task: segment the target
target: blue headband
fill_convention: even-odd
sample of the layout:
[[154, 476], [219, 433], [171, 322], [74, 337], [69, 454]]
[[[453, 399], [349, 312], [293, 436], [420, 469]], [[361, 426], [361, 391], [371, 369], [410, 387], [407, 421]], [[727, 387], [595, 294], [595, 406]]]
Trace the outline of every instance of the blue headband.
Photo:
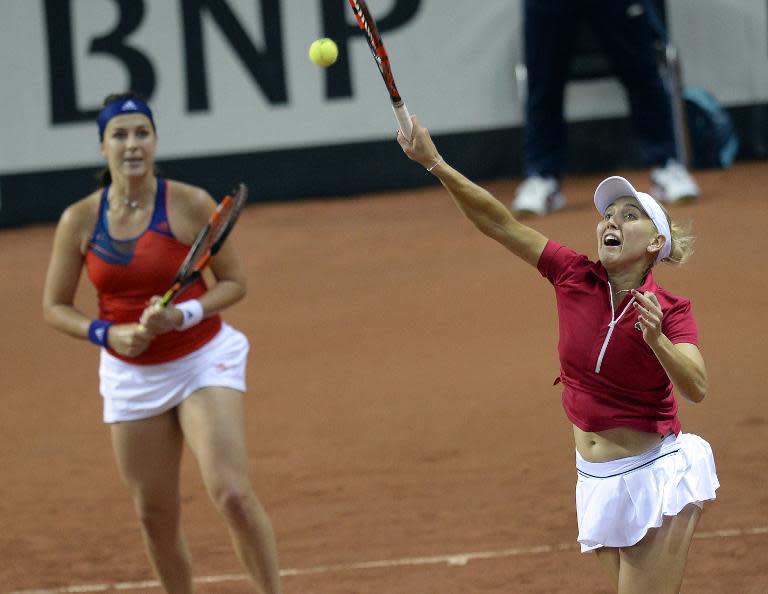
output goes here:
[[153, 129], [156, 129], [151, 110], [146, 102], [137, 98], [127, 98], [123, 99], [117, 99], [107, 104], [100, 112], [98, 116], [99, 136], [100, 140], [103, 140], [104, 132], [109, 121], [115, 116], [133, 113], [142, 113], [148, 117], [152, 125]]

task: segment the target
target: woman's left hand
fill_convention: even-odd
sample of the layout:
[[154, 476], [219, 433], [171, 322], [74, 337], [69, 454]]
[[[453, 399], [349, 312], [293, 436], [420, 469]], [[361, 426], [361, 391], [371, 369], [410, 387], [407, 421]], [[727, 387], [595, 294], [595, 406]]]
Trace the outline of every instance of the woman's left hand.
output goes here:
[[642, 332], [644, 341], [651, 346], [655, 345], [662, 334], [662, 325], [663, 313], [659, 302], [654, 293], [650, 292], [643, 293], [638, 291], [631, 292], [635, 298], [633, 305], [638, 314], [638, 320], [639, 328]]

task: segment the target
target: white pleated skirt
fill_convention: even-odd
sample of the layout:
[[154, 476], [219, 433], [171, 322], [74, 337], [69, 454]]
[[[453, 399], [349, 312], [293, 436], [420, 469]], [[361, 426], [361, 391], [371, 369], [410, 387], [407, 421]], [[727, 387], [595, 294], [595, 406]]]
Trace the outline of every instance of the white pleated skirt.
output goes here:
[[215, 337], [196, 351], [170, 362], [151, 365], [135, 365], [114, 357], [105, 349], [101, 350], [99, 373], [101, 394], [103, 398], [103, 421], [107, 423], [136, 420], [158, 415], [178, 405], [197, 390], [207, 387], [225, 387], [244, 392], [246, 388], [245, 378], [246, 364], [249, 343], [246, 336], [227, 324], [223, 324], [221, 329]]
[[578, 538], [583, 553], [602, 547], [624, 547], [634, 545], [642, 539], [649, 529], [661, 527], [664, 516], [676, 516], [686, 505], [694, 504], [702, 508], [704, 501], [716, 499], [715, 491], [719, 486], [711, 446], [696, 434], [669, 435], [656, 447], [639, 455], [606, 462], [595, 463], [586, 461], [576, 451], [577, 482], [576, 491]]

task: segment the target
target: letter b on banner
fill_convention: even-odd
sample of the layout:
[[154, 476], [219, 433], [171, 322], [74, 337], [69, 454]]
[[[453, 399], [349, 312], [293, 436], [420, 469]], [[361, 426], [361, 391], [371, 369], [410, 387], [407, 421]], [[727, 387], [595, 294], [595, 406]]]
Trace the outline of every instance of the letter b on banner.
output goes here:
[[[180, 8], [181, 30], [166, 30], [167, 35], [177, 35], [183, 42], [186, 69], [187, 107], [190, 112], [209, 110], [208, 85], [203, 37], [203, 18], [208, 17], [219, 28], [234, 54], [248, 71], [268, 101], [274, 104], [287, 103], [287, 90], [280, 21], [280, 0], [246, 0], [259, 3], [263, 19], [264, 48], [260, 47], [252, 41], [226, 0], [175, 0]], [[73, 29], [73, 5], [76, 0], [45, 0], [51, 95], [51, 117], [53, 125], [92, 119], [98, 113], [96, 109], [81, 109], [78, 104], [76, 74], [87, 76], [75, 68]], [[110, 32], [89, 42], [89, 54], [105, 54], [114, 58], [124, 66], [129, 78], [127, 89], [105, 89], [104, 92], [132, 90], [150, 99], [156, 87], [155, 69], [147, 55], [127, 42], [127, 37], [137, 30], [145, 18], [145, 0], [83, 0], [82, 4], [90, 11], [104, 11], [106, 5], [116, 5], [119, 12], [118, 22]], [[153, 0], [158, 3], [172, 0]]]
[[[46, 21], [48, 36], [48, 51], [50, 68], [51, 118], [53, 125], [93, 119], [99, 110], [83, 110], [79, 108], [76, 93], [73, 40], [72, 35], [72, 0], [45, 0]], [[144, 16], [144, 0], [110, 0], [118, 5], [120, 16], [116, 27], [106, 35], [92, 40], [89, 49], [91, 53], [112, 55], [125, 65], [129, 75], [129, 89], [149, 98], [153, 94], [156, 82], [154, 69], [149, 59], [138, 50], [125, 44], [125, 38], [140, 25]]]

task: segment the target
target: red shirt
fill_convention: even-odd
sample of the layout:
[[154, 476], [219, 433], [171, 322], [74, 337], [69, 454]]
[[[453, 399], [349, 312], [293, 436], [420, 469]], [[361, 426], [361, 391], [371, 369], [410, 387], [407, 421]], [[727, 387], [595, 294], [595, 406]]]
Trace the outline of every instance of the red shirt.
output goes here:
[[[168, 223], [166, 207], [167, 182], [158, 177], [153, 216], [147, 229], [139, 236], [130, 240], [114, 240], [109, 233], [106, 214], [108, 206], [107, 197], [108, 187], [102, 191], [98, 219], [85, 260], [87, 272], [98, 293], [99, 318], [118, 324], [138, 321], [151, 296], [165, 294], [190, 248], [174, 238]], [[155, 337], [146, 351], [137, 357], [125, 357], [109, 349], [111, 354], [127, 362], [142, 365], [168, 362], [193, 352], [213, 338], [221, 328], [221, 317], [215, 315], [184, 331], [172, 331]], [[199, 278], [181, 296], [180, 301], [199, 297], [207, 290], [204, 282]]]
[[[552, 283], [555, 289], [559, 322], [559, 340], [560, 374], [558, 379], [564, 386], [562, 400], [566, 414], [572, 423], [584, 431], [596, 432], [618, 427], [624, 427], [665, 435], [671, 432], [680, 433], [681, 427], [672, 384], [660, 363], [635, 326], [638, 315], [630, 303], [635, 299], [627, 293], [614, 314], [607, 272], [600, 262], [594, 262], [566, 247], [549, 240], [538, 262], [539, 272]], [[650, 272], [638, 291], [652, 291], [663, 309], [662, 332], [671, 342], [698, 344], [698, 331], [689, 300], [673, 295], [656, 284]]]

